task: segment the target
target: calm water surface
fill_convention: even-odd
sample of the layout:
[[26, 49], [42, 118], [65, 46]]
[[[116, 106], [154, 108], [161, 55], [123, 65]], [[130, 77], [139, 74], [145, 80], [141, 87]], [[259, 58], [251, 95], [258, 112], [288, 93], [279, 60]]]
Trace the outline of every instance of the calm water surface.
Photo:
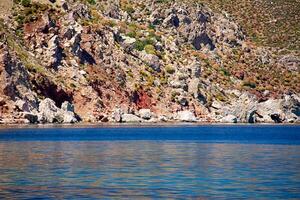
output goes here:
[[55, 128], [39, 129], [35, 128], [27, 129], [0, 129], [0, 199], [148, 199], [250, 199], [300, 199], [300, 126], [215, 126], [181, 127], [151, 127], [87, 128], [65, 129]]

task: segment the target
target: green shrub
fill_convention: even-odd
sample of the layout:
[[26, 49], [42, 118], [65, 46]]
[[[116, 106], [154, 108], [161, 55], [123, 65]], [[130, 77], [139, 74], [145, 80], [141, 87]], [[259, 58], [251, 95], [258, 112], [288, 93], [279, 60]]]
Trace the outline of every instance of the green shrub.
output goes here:
[[70, 87], [72, 88], [76, 88], [76, 85], [74, 83], [70, 83]]
[[173, 67], [169, 66], [168, 65], [165, 69], [167, 73], [172, 74], [176, 73], [175, 72], [175, 69]]
[[138, 50], [139, 51], [143, 51], [145, 46], [144, 42], [140, 40], [137, 40], [134, 44], [134, 48]]
[[249, 81], [244, 81], [243, 83], [243, 87], [244, 86], [251, 88], [256, 88], [256, 83]]
[[171, 0], [156, 0], [156, 3], [167, 3]]
[[138, 51], [142, 51], [146, 48], [144, 47], [148, 45], [152, 45], [154, 44], [153, 40], [147, 39], [143, 39], [145, 40], [137, 40], [134, 45], [134, 48], [138, 50]]
[[144, 48], [144, 50], [145, 50], [147, 54], [151, 54], [155, 55], [156, 53], [155, 47], [152, 45], [151, 44], [147, 44]]
[[22, 3], [21, 2], [21, 0], [13, 0], [13, 3], [18, 4]]
[[130, 15], [134, 13], [135, 11], [133, 7], [131, 6], [126, 6], [125, 9], [126, 12]]
[[115, 21], [111, 20], [107, 20], [106, 25], [110, 26], [111, 27], [115, 27], [117, 25]]
[[137, 34], [138, 33], [131, 31], [133, 32], [130, 32], [126, 34], [127, 36], [132, 38], [136, 38]]
[[88, 3], [92, 5], [95, 5], [96, 4], [96, 0], [87, 0]]
[[31, 4], [31, 0], [22, 0], [21, 3], [21, 5], [25, 7], [29, 7]]
[[230, 76], [230, 75], [229, 71], [224, 68], [223, 67], [220, 71], [226, 76]]
[[149, 23], [148, 28], [154, 30], [155, 29], [155, 25], [151, 24], [150, 25]]

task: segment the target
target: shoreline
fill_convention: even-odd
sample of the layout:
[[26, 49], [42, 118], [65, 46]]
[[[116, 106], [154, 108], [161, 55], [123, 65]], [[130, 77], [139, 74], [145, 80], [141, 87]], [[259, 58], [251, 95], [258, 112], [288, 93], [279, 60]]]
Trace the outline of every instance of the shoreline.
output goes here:
[[46, 129], [58, 128], [65, 129], [70, 129], [70, 128], [74, 129], [87, 128], [85, 129], [92, 128], [144, 128], [151, 127], [155, 128], [182, 127], [187, 127], [210, 126], [247, 126], [251, 127], [258, 126], [273, 126], [271, 127], [278, 126], [300, 126], [300, 123], [207, 123], [203, 122], [199, 123], [179, 122], [162, 122], [158, 123], [87, 123], [65, 124], [57, 124], [53, 123], [45, 124], [0, 124], [0, 131], [6, 129], [33, 129], [31, 128]]

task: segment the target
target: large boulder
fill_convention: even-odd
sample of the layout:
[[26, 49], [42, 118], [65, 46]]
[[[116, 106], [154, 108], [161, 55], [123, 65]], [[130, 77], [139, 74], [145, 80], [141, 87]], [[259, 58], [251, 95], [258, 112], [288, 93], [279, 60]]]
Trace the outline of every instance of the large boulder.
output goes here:
[[155, 71], [157, 72], [161, 72], [161, 65], [160, 60], [157, 55], [148, 54], [144, 52], [143, 52], [141, 53], [140, 54], [140, 58]]
[[257, 110], [256, 112], [258, 116], [256, 120], [259, 122], [269, 123], [276, 122], [276, 123], [283, 122], [285, 119], [285, 114], [282, 109], [282, 105], [284, 101], [283, 99], [269, 99], [268, 101], [262, 102], [257, 105]]
[[228, 120], [230, 118], [227, 116], [234, 116], [236, 117], [238, 122], [249, 123], [254, 123], [256, 119], [254, 115], [257, 109], [257, 101], [255, 97], [246, 93], [241, 93], [243, 94], [236, 95], [234, 96], [238, 96], [238, 98], [234, 98], [228, 103], [222, 103], [214, 100], [211, 106], [211, 110], [214, 112], [215, 116], [214, 118], [218, 121]]
[[121, 122], [122, 121], [122, 117], [123, 111], [120, 109], [118, 108], [114, 110], [112, 114], [112, 118], [114, 122]]
[[150, 109], [140, 109], [139, 111], [139, 115], [142, 119], [149, 120], [152, 118], [152, 114]]
[[26, 112], [30, 112], [30, 110], [28, 102], [27, 102], [23, 100], [20, 99], [15, 102], [15, 107], [21, 111]]
[[39, 107], [38, 121], [42, 123], [47, 123], [62, 122], [62, 120], [58, 115], [59, 108], [56, 107], [55, 103], [52, 99], [46, 98], [46, 99], [40, 102]]
[[34, 114], [35, 113], [24, 112], [23, 115], [24, 119], [26, 119], [30, 122], [29, 123], [33, 124], [38, 123], [38, 115]]
[[69, 101], [64, 101], [66, 102], [62, 103], [61, 108], [64, 112], [65, 111], [74, 112], [74, 105], [68, 102]]
[[170, 15], [166, 18], [164, 19], [163, 24], [164, 26], [169, 27], [174, 27], [178, 28], [180, 23], [180, 21], [177, 15], [176, 14], [172, 14]]
[[61, 113], [60, 113], [63, 117], [63, 123], [76, 123], [78, 121], [76, 117], [74, 112], [68, 111], [61, 111]]
[[122, 117], [122, 122], [129, 123], [133, 123], [142, 122], [143, 120], [137, 116], [132, 114], [123, 114]]
[[294, 94], [292, 95], [285, 95], [284, 98], [280, 99], [270, 99], [264, 102], [259, 103], [257, 107], [257, 121], [259, 122], [263, 122], [267, 123], [274, 122], [278, 123], [283, 122], [287, 122], [291, 123], [294, 122], [298, 122], [300, 118], [300, 97]]
[[196, 122], [197, 120], [194, 114], [195, 113], [193, 113], [190, 111], [181, 111], [177, 113], [176, 119], [183, 122]]
[[221, 119], [222, 124], [223, 123], [237, 123], [238, 120], [236, 116], [232, 115], [228, 115], [224, 117]]
[[47, 98], [41, 102], [39, 106], [38, 121], [42, 123], [74, 123], [78, 121], [73, 111], [73, 106], [67, 102], [64, 102], [62, 105], [62, 109], [61, 109], [56, 106], [54, 101], [48, 98]]

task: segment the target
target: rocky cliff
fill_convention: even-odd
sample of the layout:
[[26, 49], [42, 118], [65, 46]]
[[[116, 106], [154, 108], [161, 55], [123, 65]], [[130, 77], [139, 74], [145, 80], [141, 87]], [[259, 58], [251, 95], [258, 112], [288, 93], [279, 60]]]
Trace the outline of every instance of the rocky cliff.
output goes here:
[[15, 0], [11, 12], [0, 23], [0, 123], [65, 123], [88, 122], [156, 122], [167, 121], [206, 122], [223, 122], [227, 123], [244, 122], [254, 123], [259, 122], [299, 122], [300, 110], [300, 60], [296, 51], [278, 55], [279, 50], [255, 44], [243, 29], [225, 12], [213, 11], [205, 4], [192, 1], [146, 0], [85, 0], [77, 1], [47, 0], [43, 1]]

